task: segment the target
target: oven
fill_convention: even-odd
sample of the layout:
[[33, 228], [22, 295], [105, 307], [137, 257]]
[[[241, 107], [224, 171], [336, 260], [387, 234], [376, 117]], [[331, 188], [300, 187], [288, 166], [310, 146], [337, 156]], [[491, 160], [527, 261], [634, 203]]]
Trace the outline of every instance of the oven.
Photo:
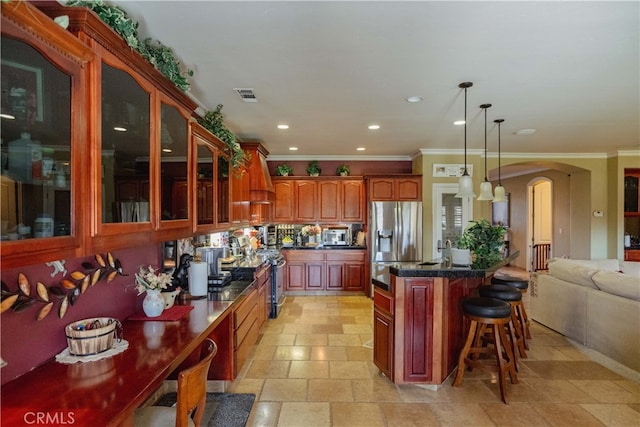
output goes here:
[[284, 276], [286, 261], [283, 255], [280, 254], [272, 259], [272, 270], [271, 272], [272, 276], [271, 281], [272, 285], [271, 312], [270, 317], [276, 319], [284, 303], [286, 298], [284, 294]]

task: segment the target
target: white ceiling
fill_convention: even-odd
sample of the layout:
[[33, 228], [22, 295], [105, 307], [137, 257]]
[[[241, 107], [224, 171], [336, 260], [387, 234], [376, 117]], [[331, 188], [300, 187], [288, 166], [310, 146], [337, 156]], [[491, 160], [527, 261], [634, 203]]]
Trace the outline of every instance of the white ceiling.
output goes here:
[[[463, 148], [464, 129], [451, 123], [464, 117], [464, 96], [457, 84], [469, 80], [467, 141], [469, 150], [484, 149], [484, 116], [478, 105], [491, 102], [488, 112], [488, 152], [497, 152], [497, 129], [492, 120], [502, 117], [502, 153], [606, 153], [639, 148], [640, 118], [640, 1], [509, 2], [361, 1], [349, 2], [273, 1], [111, 1], [121, 6], [139, 25], [140, 38], [151, 37], [172, 48], [182, 64], [194, 71], [190, 93], [207, 111], [222, 103], [227, 126], [241, 138], [262, 140], [274, 159], [293, 154], [300, 158], [371, 158], [375, 156], [406, 157], [423, 150], [457, 152]], [[259, 103], [244, 103], [233, 88], [253, 88]], [[538, 132], [528, 136], [513, 135], [516, 130], [533, 127]], [[425, 97], [421, 103], [410, 104], [404, 98], [414, 95]], [[371, 122], [382, 126], [377, 132], [366, 129]], [[291, 126], [286, 132], [275, 128], [281, 122]], [[288, 150], [292, 144], [300, 148], [296, 153]]]

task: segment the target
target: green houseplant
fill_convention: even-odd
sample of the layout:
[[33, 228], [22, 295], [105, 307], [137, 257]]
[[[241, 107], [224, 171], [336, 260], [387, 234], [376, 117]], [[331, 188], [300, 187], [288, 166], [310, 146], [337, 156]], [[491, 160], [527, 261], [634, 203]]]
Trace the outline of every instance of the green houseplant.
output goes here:
[[293, 168], [286, 163], [284, 163], [277, 166], [276, 171], [278, 176], [284, 176], [293, 175]]
[[311, 176], [316, 176], [320, 175], [321, 171], [318, 161], [314, 160], [309, 162], [307, 169], [308, 174]]
[[190, 84], [186, 78], [193, 75], [193, 70], [182, 71], [179, 63], [175, 57], [172, 49], [164, 45], [158, 41], [152, 41], [149, 37], [142, 42], [138, 38], [138, 30], [139, 23], [131, 19], [123, 9], [117, 6], [108, 5], [101, 0], [70, 0], [65, 3], [66, 6], [73, 7], [86, 7], [96, 13], [102, 21], [110, 27], [123, 38], [127, 45], [136, 51], [152, 65], [179, 88], [183, 91], [188, 91]]
[[340, 165], [339, 165], [336, 170], [336, 174], [342, 176], [348, 176], [350, 173], [350, 168], [348, 165], [344, 164]]
[[458, 249], [469, 249], [471, 252], [472, 268], [477, 269], [484, 269], [492, 266], [502, 260], [502, 250], [504, 243], [504, 237], [507, 230], [504, 226], [496, 225], [492, 225], [486, 218], [478, 221], [472, 221], [465, 229], [462, 235], [456, 245]]
[[198, 120], [200, 124], [225, 143], [229, 149], [232, 168], [236, 169], [242, 164], [249, 160], [248, 156], [238, 143], [236, 137], [224, 124], [222, 110], [223, 106], [222, 104], [218, 104], [215, 110], [207, 112], [202, 118]]

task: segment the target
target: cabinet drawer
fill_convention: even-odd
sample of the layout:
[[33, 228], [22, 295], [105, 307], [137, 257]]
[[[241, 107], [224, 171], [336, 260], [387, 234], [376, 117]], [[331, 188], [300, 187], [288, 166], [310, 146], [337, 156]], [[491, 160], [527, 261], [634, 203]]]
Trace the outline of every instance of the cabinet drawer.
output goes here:
[[389, 314], [392, 315], [394, 314], [394, 299], [392, 295], [387, 292], [374, 287], [374, 306], [379, 309], [380, 309]]
[[285, 251], [285, 256], [288, 261], [301, 261], [305, 262], [314, 261], [324, 261], [324, 251], [320, 250], [307, 250], [303, 249], [301, 250], [289, 250]]
[[234, 330], [238, 330], [247, 318], [255, 311], [255, 307], [257, 303], [257, 292], [254, 288], [237, 307], [234, 312]]
[[365, 255], [364, 251], [358, 250], [327, 250], [326, 259], [328, 261], [358, 262], [365, 262]]

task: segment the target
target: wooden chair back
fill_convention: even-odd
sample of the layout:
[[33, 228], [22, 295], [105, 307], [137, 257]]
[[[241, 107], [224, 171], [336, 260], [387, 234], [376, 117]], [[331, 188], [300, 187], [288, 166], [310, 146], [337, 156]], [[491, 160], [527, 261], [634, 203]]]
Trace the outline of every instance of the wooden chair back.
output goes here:
[[176, 427], [186, 427], [188, 424], [188, 418], [193, 413], [193, 421], [196, 427], [200, 426], [204, 411], [206, 399], [206, 392], [207, 376], [210, 364], [217, 351], [217, 346], [213, 340], [207, 337], [200, 347], [200, 357], [199, 362], [190, 367], [183, 370], [179, 373], [177, 386]]

